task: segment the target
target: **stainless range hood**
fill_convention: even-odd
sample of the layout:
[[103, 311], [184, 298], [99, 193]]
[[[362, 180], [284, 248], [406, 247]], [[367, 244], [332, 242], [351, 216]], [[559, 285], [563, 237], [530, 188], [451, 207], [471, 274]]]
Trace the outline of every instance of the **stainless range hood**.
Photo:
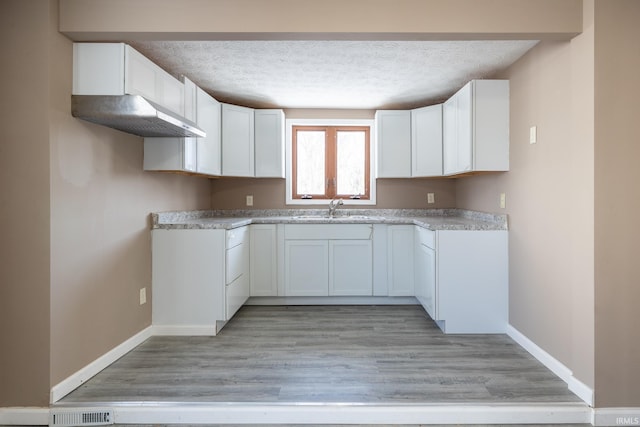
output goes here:
[[205, 137], [206, 133], [197, 127], [196, 124], [139, 95], [72, 95], [72, 115], [81, 119], [143, 137]]

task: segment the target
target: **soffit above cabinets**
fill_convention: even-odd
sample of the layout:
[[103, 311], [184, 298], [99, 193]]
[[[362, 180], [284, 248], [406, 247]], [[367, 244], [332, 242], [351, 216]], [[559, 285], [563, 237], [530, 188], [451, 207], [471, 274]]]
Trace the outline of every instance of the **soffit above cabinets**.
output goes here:
[[412, 108], [442, 102], [472, 79], [492, 78], [512, 64], [536, 44], [537, 40], [447, 41], [306, 41], [130, 41], [132, 46], [175, 76], [185, 75], [218, 100], [258, 108], [340, 108], [359, 109]]

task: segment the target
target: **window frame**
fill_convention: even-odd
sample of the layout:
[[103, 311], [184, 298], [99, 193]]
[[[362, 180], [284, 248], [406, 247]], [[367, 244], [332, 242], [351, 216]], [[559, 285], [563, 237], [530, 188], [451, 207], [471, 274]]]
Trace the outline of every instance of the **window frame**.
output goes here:
[[293, 198], [293, 130], [294, 126], [317, 127], [334, 127], [338, 128], [349, 127], [368, 127], [369, 137], [369, 151], [367, 154], [369, 166], [369, 177], [368, 181], [369, 199], [351, 199], [343, 196], [342, 198], [345, 205], [376, 205], [376, 184], [374, 171], [375, 157], [375, 123], [373, 119], [357, 119], [353, 120], [345, 119], [286, 119], [285, 123], [286, 129], [286, 171], [285, 175], [286, 187], [286, 205], [325, 205], [331, 200], [325, 198], [321, 199], [317, 198], [307, 199]]

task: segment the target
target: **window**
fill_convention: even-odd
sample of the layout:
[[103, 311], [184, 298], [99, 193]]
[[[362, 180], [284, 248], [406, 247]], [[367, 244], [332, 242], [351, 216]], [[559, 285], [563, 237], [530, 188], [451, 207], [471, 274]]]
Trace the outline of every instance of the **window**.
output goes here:
[[371, 201], [370, 156], [370, 126], [316, 126], [294, 125], [291, 131], [291, 199], [296, 200], [324, 200], [338, 198], [367, 201]]

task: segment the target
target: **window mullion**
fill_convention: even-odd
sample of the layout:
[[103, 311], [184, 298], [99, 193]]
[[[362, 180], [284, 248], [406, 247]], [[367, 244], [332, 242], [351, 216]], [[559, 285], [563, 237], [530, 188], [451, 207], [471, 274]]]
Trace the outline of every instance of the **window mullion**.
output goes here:
[[337, 190], [337, 171], [336, 144], [337, 146], [336, 137], [336, 128], [332, 127], [326, 127], [326, 138], [325, 142], [326, 152], [326, 171], [327, 187], [326, 196], [331, 199], [335, 198]]

